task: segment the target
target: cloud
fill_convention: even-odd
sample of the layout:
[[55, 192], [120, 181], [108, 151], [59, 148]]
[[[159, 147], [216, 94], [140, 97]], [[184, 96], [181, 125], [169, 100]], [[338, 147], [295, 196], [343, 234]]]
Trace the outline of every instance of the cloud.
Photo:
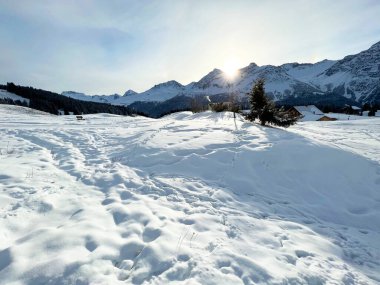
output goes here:
[[91, 93], [121, 93], [130, 88], [142, 91], [161, 81], [173, 79], [186, 83], [199, 79], [215, 67], [221, 67], [231, 58], [237, 59], [243, 66], [251, 62], [262, 64], [279, 64], [292, 61], [313, 61], [328, 58], [336, 59], [365, 49], [378, 40], [380, 21], [380, 2], [371, 0], [308, 1], [304, 0], [230, 1], [193, 0], [129, 1], [122, 0], [106, 1], [95, 0], [37, 1], [0, 1], [0, 64], [5, 67], [0, 69], [0, 82], [12, 81], [16, 83], [30, 85], [59, 92], [70, 89]]

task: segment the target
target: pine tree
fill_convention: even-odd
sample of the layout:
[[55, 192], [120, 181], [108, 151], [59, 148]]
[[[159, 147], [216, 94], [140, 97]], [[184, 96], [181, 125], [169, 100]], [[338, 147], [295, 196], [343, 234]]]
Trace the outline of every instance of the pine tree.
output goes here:
[[247, 119], [251, 121], [258, 119], [263, 126], [268, 123], [274, 125], [284, 127], [288, 127], [296, 123], [298, 119], [298, 117], [291, 114], [284, 110], [284, 108], [276, 109], [274, 102], [268, 98], [265, 94], [265, 90], [264, 85], [265, 83], [264, 79], [258, 79], [254, 85], [250, 93], [248, 93], [250, 105], [250, 112], [247, 116]]
[[250, 98], [249, 97], [250, 109], [250, 113], [248, 114], [248, 118], [251, 122], [258, 118], [261, 113], [263, 109], [268, 103], [267, 97], [265, 96], [264, 83], [265, 83], [263, 79], [259, 79], [254, 85], [250, 93], [248, 94]]

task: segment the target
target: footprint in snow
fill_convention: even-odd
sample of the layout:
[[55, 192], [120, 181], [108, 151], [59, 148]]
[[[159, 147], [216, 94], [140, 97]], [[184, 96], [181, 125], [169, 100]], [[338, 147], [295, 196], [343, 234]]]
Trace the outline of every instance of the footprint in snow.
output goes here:
[[148, 227], [144, 229], [143, 236], [143, 241], [146, 242], [151, 242], [157, 239], [161, 234], [161, 230], [160, 229], [150, 228]]
[[303, 250], [296, 250], [295, 253], [298, 258], [314, 257], [313, 256], [315, 255], [311, 253]]
[[112, 213], [115, 225], [118, 225], [122, 223], [127, 220], [128, 215], [126, 213], [119, 211], [115, 211]]
[[91, 252], [93, 252], [98, 246], [98, 244], [90, 238], [88, 238], [85, 244], [86, 249]]

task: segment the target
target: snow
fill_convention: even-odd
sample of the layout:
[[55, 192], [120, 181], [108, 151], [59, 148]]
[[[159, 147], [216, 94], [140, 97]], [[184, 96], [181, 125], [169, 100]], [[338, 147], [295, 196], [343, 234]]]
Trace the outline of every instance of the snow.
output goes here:
[[29, 106], [29, 99], [27, 99], [23, 97], [17, 95], [13, 93], [11, 93], [5, 90], [1, 90], [0, 88], [0, 99], [4, 99], [6, 98], [10, 99], [14, 101], [18, 100], [22, 102], [26, 102]]
[[309, 82], [316, 77], [322, 73], [336, 63], [338, 61], [328, 60], [324, 60], [313, 64], [297, 64], [299, 63], [291, 64], [284, 64], [282, 67], [286, 70], [288, 74], [299, 80], [303, 82]]
[[[354, 115], [339, 113], [327, 113], [325, 114], [321, 112], [323, 114], [313, 114], [312, 112], [304, 111], [302, 108], [299, 110], [303, 116], [303, 117], [299, 120], [303, 122], [310, 121], [316, 121], [322, 117], [325, 116], [336, 119], [340, 121], [344, 121], [349, 120], [347, 121], [354, 120], [364, 120], [368, 119], [368, 111], [367, 113], [363, 113], [363, 116], [358, 115]], [[301, 106], [297, 106], [295, 107], [299, 107]]]
[[370, 111], [363, 111], [362, 114], [363, 117], [368, 117]]
[[326, 114], [328, 117], [335, 118], [338, 120], [359, 120], [368, 119], [368, 116], [353, 115], [340, 113], [328, 113]]
[[303, 122], [312, 121], [317, 121], [323, 117], [325, 115], [318, 115], [308, 112], [303, 111], [301, 112], [302, 116], [303, 117], [299, 118], [299, 121]]
[[[87, 95], [83, 93], [72, 91], [65, 91], [61, 93], [61, 95], [78, 100], [85, 101], [89, 101], [101, 103], [108, 103], [113, 104], [117, 99], [121, 97], [119, 94], [105, 95]], [[128, 91], [129, 92], [132, 90]]]
[[323, 117], [324, 115], [325, 114], [314, 105], [308, 105], [306, 106], [294, 106], [294, 110], [295, 108], [302, 116], [300, 119], [300, 121], [316, 121]]
[[168, 100], [178, 95], [184, 94], [185, 87], [179, 83], [173, 80], [174, 81], [170, 81], [156, 85], [150, 89], [144, 92], [140, 93], [135, 93], [125, 96], [119, 98], [115, 100], [115, 104], [122, 104], [127, 105], [137, 101], [143, 101], [147, 102], [152, 101], [163, 101]]
[[339, 121], [321, 122], [314, 122], [300, 123], [294, 128], [289, 130], [295, 132], [315, 141], [321, 143], [348, 151], [366, 158], [375, 162], [380, 162], [380, 135], [378, 131], [380, 126], [380, 119], [369, 117], [365, 117], [349, 115], [344, 115], [352, 117], [348, 120], [344, 121], [342, 116], [336, 116], [345, 114], [338, 114], [328, 113], [328, 117], [338, 117]]
[[306, 112], [318, 115], [323, 115], [325, 114], [314, 105], [308, 105], [306, 106], [294, 106], [295, 109], [300, 112]]
[[53, 116], [0, 105], [0, 237], [0, 284], [284, 284], [380, 284], [380, 270], [380, 119], [327, 122], [303, 122], [287, 130], [263, 127], [246, 122], [239, 115], [235, 121], [231, 113], [176, 113], [157, 120], [141, 117], [125, 117], [106, 114], [86, 115], [84, 121], [77, 121], [74, 116]]

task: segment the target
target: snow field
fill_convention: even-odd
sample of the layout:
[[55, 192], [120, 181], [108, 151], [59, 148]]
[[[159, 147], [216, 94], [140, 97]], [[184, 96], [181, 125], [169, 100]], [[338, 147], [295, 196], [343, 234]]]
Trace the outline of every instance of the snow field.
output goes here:
[[230, 113], [178, 113], [156, 120], [140, 117], [122, 117], [103, 114], [87, 116], [85, 121], [79, 122], [72, 116], [58, 117], [40, 114], [26, 114], [26, 108], [0, 106], [1, 113], [0, 124], [0, 284], [313, 284], [380, 284], [380, 178], [379, 139], [380, 119], [343, 122], [314, 122], [302, 123], [288, 130], [265, 128], [245, 122], [239, 116], [235, 121]]
[[0, 99], [10, 99], [15, 101], [18, 100], [22, 102], [25, 101], [28, 105], [29, 103], [29, 99], [24, 98], [15, 94], [8, 92], [5, 90], [0, 89]]

